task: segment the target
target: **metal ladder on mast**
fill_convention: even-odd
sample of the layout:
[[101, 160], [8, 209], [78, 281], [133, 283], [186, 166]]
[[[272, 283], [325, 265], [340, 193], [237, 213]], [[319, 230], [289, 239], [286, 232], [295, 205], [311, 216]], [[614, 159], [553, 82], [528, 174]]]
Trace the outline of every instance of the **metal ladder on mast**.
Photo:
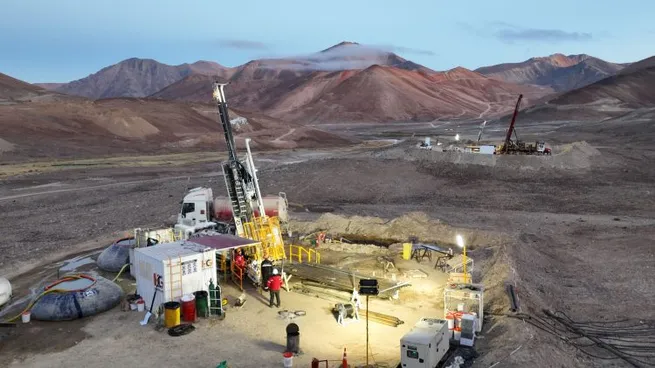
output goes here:
[[247, 172], [237, 156], [235, 143], [225, 95], [223, 89], [226, 84], [215, 82], [214, 87], [213, 96], [216, 101], [219, 116], [224, 132], [228, 153], [228, 160], [222, 166], [223, 174], [230, 199], [238, 235], [243, 236], [244, 234], [243, 223], [249, 221], [251, 217], [251, 211], [250, 204], [246, 196], [244, 185], [244, 181], [250, 179]]

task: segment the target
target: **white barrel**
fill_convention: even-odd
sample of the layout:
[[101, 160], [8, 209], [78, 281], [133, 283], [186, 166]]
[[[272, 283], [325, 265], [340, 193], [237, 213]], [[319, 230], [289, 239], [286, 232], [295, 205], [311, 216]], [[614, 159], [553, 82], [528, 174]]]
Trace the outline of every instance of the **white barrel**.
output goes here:
[[448, 324], [448, 329], [452, 330], [455, 326], [455, 317], [453, 313], [452, 312], [448, 312], [445, 318]]
[[0, 277], [0, 306], [1, 306], [7, 303], [10, 299], [12, 295], [12, 287], [8, 279], [4, 278], [5, 277]]
[[283, 356], [283, 360], [284, 366], [286, 368], [291, 368], [293, 365], [293, 354], [289, 353], [285, 353]]

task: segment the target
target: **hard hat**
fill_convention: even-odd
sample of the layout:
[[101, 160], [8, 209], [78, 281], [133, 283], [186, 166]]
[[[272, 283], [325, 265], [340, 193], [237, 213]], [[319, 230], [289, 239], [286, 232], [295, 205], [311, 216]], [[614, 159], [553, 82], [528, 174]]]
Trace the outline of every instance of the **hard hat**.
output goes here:
[[278, 274], [278, 270], [277, 269], [273, 269], [273, 275], [277, 275]]

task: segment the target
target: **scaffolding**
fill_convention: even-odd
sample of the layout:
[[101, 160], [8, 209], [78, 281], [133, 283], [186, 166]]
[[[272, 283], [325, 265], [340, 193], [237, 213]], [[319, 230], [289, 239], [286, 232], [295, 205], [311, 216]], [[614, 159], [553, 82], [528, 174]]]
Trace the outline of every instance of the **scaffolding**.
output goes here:
[[261, 252], [257, 252], [255, 260], [260, 261], [268, 255], [273, 261], [283, 260], [287, 258], [284, 246], [279, 219], [278, 217], [271, 217], [265, 216], [263, 217], [255, 217], [252, 222], [247, 222], [243, 224], [245, 235], [244, 237], [261, 243]]

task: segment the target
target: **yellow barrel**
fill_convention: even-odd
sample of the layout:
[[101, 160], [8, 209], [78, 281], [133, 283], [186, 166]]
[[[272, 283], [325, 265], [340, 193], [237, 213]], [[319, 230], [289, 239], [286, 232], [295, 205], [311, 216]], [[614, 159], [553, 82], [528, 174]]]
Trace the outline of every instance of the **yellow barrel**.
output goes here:
[[403, 243], [402, 256], [403, 259], [406, 260], [410, 260], [411, 257], [412, 245], [411, 243]]
[[180, 324], [180, 302], [168, 302], [164, 304], [164, 320], [166, 328], [171, 328], [176, 326]]

